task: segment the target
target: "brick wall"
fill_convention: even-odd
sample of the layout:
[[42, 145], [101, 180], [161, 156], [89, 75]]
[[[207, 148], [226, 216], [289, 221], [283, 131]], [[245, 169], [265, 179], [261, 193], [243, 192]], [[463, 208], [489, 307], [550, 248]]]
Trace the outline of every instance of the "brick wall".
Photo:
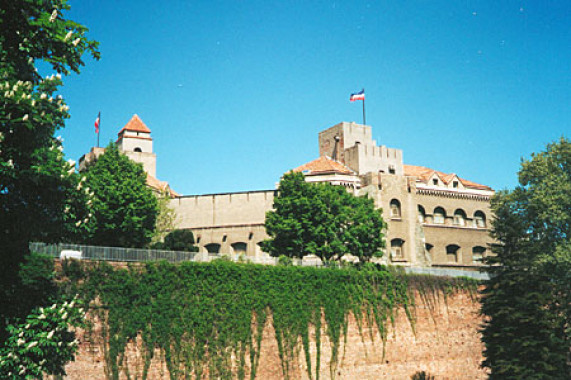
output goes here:
[[[446, 304], [443, 299], [437, 300], [433, 308], [428, 308], [417, 295], [416, 319], [416, 336], [402, 311], [396, 319], [395, 327], [390, 329], [384, 360], [382, 356], [382, 345], [379, 335], [374, 333], [374, 344], [366, 332], [362, 340], [354, 318], [350, 319], [346, 346], [341, 344], [339, 365], [335, 370], [335, 379], [409, 379], [415, 372], [423, 370], [433, 375], [438, 379], [485, 379], [485, 372], [478, 367], [482, 357], [482, 345], [478, 331], [481, 318], [478, 314], [478, 304], [472, 301], [468, 293], [459, 293], [450, 295]], [[92, 343], [87, 342], [87, 336], [82, 335], [81, 340], [80, 351], [75, 361], [67, 366], [68, 379], [104, 379], [105, 373], [101, 339], [96, 328]], [[257, 379], [282, 379], [277, 346], [270, 320], [264, 331]], [[143, 360], [136, 344], [131, 344], [126, 354], [131, 376], [142, 373]], [[149, 379], [169, 379], [168, 372], [157, 351], [150, 368]], [[329, 361], [330, 347], [324, 330], [322, 340], [321, 379], [330, 379]], [[300, 360], [295, 364], [291, 379], [307, 379], [303, 354], [300, 349]], [[315, 366], [315, 345], [311, 344], [312, 367]]]

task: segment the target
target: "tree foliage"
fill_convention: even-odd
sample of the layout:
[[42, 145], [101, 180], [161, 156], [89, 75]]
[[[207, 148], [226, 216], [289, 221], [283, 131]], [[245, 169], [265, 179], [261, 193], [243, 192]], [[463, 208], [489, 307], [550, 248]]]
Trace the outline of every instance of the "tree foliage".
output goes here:
[[177, 215], [174, 209], [170, 205], [171, 197], [168, 191], [165, 191], [158, 195], [157, 200], [158, 213], [157, 215], [155, 229], [153, 236], [151, 240], [152, 245], [159, 245], [163, 243], [161, 243], [169, 232], [174, 230], [177, 222]]
[[73, 299], [69, 302], [57, 303], [45, 308], [40, 307], [27, 317], [25, 321], [17, 325], [8, 326], [10, 336], [5, 347], [0, 350], [0, 377], [4, 379], [35, 379], [42, 378], [46, 375], [65, 375], [65, 365], [73, 359], [78, 349], [78, 342], [75, 338], [75, 333], [71, 328], [84, 326], [85, 311], [77, 305], [77, 300]]
[[188, 230], [174, 230], [167, 234], [163, 242], [155, 243], [152, 248], [176, 251], [194, 252], [198, 252], [198, 248], [195, 244], [195, 240], [192, 231]]
[[519, 176], [519, 185], [512, 191], [499, 192], [492, 201], [492, 207], [496, 217], [492, 225], [492, 235], [498, 242], [492, 248], [496, 255], [487, 259], [492, 275], [483, 292], [482, 311], [487, 318], [482, 330], [485, 346], [483, 366], [490, 368], [492, 379], [567, 379], [571, 377], [570, 337], [571, 319], [571, 242], [571, 142], [563, 137], [560, 141], [549, 144], [544, 152], [532, 155], [531, 159], [523, 161]]
[[345, 188], [324, 183], [314, 184], [305, 182], [303, 174], [291, 172], [285, 175], [280, 182], [277, 196], [274, 202], [274, 209], [266, 214], [266, 230], [270, 238], [262, 243], [262, 248], [273, 256], [282, 255], [299, 258], [313, 254], [324, 260], [339, 259], [346, 254], [357, 256], [361, 262], [367, 261], [372, 257], [381, 257], [384, 244], [383, 230], [386, 226], [379, 211], [374, 208], [373, 200], [363, 197], [357, 197], [347, 192]]
[[[9, 306], [14, 303], [22, 285], [18, 276], [20, 264], [28, 252], [28, 245], [31, 240], [50, 242], [61, 240], [73, 240], [84, 227], [88, 218], [88, 211], [85, 206], [88, 196], [85, 192], [77, 191], [81, 179], [74, 172], [74, 164], [65, 161], [62, 151], [62, 142], [54, 137], [54, 133], [63, 126], [69, 110], [62, 97], [55, 94], [62, 83], [62, 76], [72, 72], [79, 73], [84, 53], [90, 53], [94, 58], [98, 59], [97, 43], [86, 38], [87, 28], [64, 17], [64, 12], [70, 9], [65, 0], [15, 0], [3, 1], [0, 10], [0, 241], [3, 245], [0, 260], [0, 334], [3, 335], [6, 324], [11, 318], [29, 314], [17, 315], [10, 314], [16, 309]], [[53, 74], [43, 77], [36, 68], [40, 61], [43, 68], [54, 70]]]
[[146, 184], [146, 175], [141, 164], [133, 162], [126, 156], [120, 153], [117, 147], [111, 143], [104, 152], [86, 171], [86, 185], [93, 195], [92, 212], [93, 216], [90, 222], [90, 230], [89, 243], [96, 245], [141, 248], [150, 242], [154, 232], [158, 209], [157, 198]]
[[[11, 243], [11, 253], [16, 265], [27, 251], [27, 244], [32, 239], [49, 242], [64, 239], [74, 232], [72, 226], [86, 218], [84, 194], [74, 192], [80, 180], [74, 173], [74, 163], [64, 162], [61, 140], [54, 138], [54, 132], [64, 126], [64, 120], [69, 117], [68, 108], [61, 96], [55, 94], [62, 81], [61, 74], [78, 73], [83, 62], [81, 57], [86, 51], [98, 58], [97, 43], [85, 38], [86, 28], [63, 17], [62, 12], [70, 8], [63, 0], [41, 1], [20, 0], [4, 2], [0, 14], [0, 90], [2, 102], [0, 108], [0, 241]], [[38, 60], [48, 64], [58, 73], [42, 78], [35, 67]]]

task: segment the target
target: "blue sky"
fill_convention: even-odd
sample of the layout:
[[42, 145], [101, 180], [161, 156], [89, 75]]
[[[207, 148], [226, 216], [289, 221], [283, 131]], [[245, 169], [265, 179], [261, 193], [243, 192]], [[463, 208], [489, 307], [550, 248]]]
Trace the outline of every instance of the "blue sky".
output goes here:
[[100, 41], [101, 61], [88, 60], [80, 75], [67, 76], [62, 92], [71, 109], [71, 118], [61, 132], [67, 157], [77, 159], [97, 143], [93, 123], [98, 111], [102, 112], [101, 143], [106, 146], [136, 112], [152, 131], [157, 157], [157, 177], [170, 183], [175, 190], [185, 195], [274, 188], [282, 173], [318, 157], [317, 132], [342, 121], [362, 121], [361, 102], [349, 103], [349, 94], [365, 87], [367, 120], [378, 143], [403, 150], [405, 163], [427, 166], [500, 189], [515, 187], [520, 159], [543, 149], [547, 143], [571, 132], [571, 1], [456, 1], [442, 0], [420, 1], [113, 1], [75, 0], [67, 17], [90, 27], [90, 38]]

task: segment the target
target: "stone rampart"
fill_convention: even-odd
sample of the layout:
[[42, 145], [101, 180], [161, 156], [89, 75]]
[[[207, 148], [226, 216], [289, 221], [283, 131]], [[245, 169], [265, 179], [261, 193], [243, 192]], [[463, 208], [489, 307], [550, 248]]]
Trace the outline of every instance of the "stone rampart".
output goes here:
[[[361, 335], [354, 318], [350, 318], [346, 343], [341, 343], [339, 365], [332, 371], [336, 379], [408, 379], [418, 371], [425, 371], [439, 379], [485, 379], [487, 373], [478, 367], [482, 359], [482, 345], [478, 331], [482, 319], [478, 314], [479, 304], [467, 293], [462, 292], [449, 295], [448, 299], [433, 299], [429, 306], [416, 294], [416, 323], [413, 330], [404, 313], [400, 311], [393, 326], [390, 330], [383, 358], [383, 349], [380, 337], [375, 331], [370, 337], [368, 330]], [[75, 362], [67, 366], [68, 379], [105, 379], [104, 352], [101, 343], [101, 325], [96, 325], [93, 342], [88, 342], [85, 334], [81, 336], [80, 350]], [[258, 369], [256, 379], [283, 379], [275, 336], [270, 319], [264, 330]], [[133, 343], [127, 349], [124, 361], [128, 363], [132, 376], [141, 371], [143, 361], [141, 352], [137, 348], [137, 344]], [[164, 359], [157, 351], [149, 369], [149, 379], [169, 379], [169, 374], [164, 363]], [[330, 347], [325, 331], [322, 331], [321, 379], [330, 379]], [[304, 352], [300, 349], [299, 361], [295, 365], [291, 379], [308, 379], [305, 367]], [[313, 340], [310, 346], [313, 367], [315, 364], [315, 344]]]

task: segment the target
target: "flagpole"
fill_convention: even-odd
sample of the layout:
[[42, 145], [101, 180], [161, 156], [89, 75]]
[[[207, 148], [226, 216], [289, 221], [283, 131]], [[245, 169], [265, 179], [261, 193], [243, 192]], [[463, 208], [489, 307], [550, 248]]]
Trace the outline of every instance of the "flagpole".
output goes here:
[[[365, 108], [365, 98], [363, 98], [363, 125], [366, 125]], [[364, 87], [363, 89], [363, 94], [364, 92]]]

